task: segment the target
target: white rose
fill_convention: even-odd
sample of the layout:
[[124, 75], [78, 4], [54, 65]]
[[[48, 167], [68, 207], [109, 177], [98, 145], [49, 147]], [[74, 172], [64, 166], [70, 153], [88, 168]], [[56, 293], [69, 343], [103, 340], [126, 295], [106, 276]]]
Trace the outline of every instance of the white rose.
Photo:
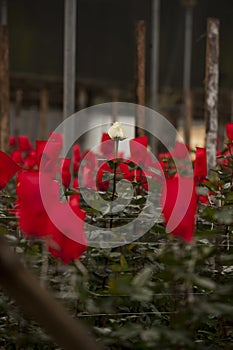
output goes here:
[[109, 137], [113, 140], [122, 140], [126, 138], [126, 132], [124, 128], [121, 124], [120, 122], [115, 122], [110, 128], [108, 131], [108, 133]]

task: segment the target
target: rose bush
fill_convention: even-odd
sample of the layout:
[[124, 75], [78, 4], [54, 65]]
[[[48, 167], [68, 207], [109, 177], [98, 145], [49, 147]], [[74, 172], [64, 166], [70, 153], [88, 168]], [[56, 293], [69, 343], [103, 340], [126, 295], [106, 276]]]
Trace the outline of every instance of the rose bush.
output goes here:
[[[179, 143], [165, 153], [157, 156], [158, 161], [154, 160], [147, 149], [148, 141], [147, 136], [130, 140], [131, 155], [126, 160], [122, 154], [115, 163], [114, 139], [127, 136], [121, 131], [117, 134], [103, 135], [99, 153], [88, 152], [82, 153], [78, 144], [74, 145], [71, 159], [58, 160], [62, 144], [62, 135], [53, 135], [50, 141], [37, 141], [35, 150], [27, 137], [11, 140], [11, 158], [0, 152], [0, 181], [2, 185], [1, 229], [19, 254], [23, 256], [39, 276], [46, 266], [47, 285], [59, 294], [76, 317], [83, 318], [94, 330], [97, 338], [110, 349], [231, 349], [233, 337], [232, 316], [233, 307], [232, 300], [233, 246], [232, 242], [233, 222], [233, 185], [232, 124], [226, 126], [227, 141], [225, 150], [216, 153], [218, 166], [208, 174], [206, 164], [206, 149], [197, 147], [193, 168], [193, 179], [186, 168], [183, 159], [186, 153]], [[113, 219], [111, 213], [101, 214], [86, 204], [80, 193], [80, 187], [88, 187], [91, 191], [98, 190], [106, 201], [111, 201], [114, 181], [119, 182], [122, 178], [132, 182], [134, 195], [126, 210], [114, 216], [113, 225], [121, 225], [132, 220], [144, 208], [149, 190], [160, 193], [161, 217], [148, 232], [139, 239], [123, 247], [99, 249], [89, 246], [85, 234], [85, 223], [94, 223], [98, 227], [109, 227], [109, 221]], [[1, 300], [0, 333], [0, 345], [7, 349], [28, 347], [57, 349], [50, 339], [42, 335], [37, 326], [22, 318], [16, 307], [3, 296]], [[79, 235], [80, 244], [64, 235], [49, 218], [41, 200], [39, 188], [39, 168], [41, 164], [44, 170], [44, 179], [49, 189], [51, 205], [55, 214], [69, 232]], [[169, 230], [169, 221], [177, 201], [178, 185], [180, 178], [184, 187], [192, 189], [191, 201], [181, 221], [173, 230]], [[76, 228], [67, 220], [69, 207], [83, 222], [83, 227]], [[51, 254], [46, 262], [44, 245]], [[99, 157], [106, 158], [98, 169]], [[178, 212], [182, 210], [182, 202], [177, 205]], [[18, 226], [12, 213], [16, 213]]]

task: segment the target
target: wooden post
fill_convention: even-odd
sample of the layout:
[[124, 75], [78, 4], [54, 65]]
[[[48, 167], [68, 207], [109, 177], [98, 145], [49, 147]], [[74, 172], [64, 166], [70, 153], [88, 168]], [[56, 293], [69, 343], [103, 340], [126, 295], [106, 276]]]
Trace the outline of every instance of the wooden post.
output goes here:
[[206, 133], [206, 139], [207, 161], [208, 171], [210, 172], [211, 169], [215, 169], [216, 165], [216, 151], [217, 143], [218, 121], [218, 91], [219, 69], [219, 20], [214, 18], [208, 18], [207, 23], [207, 30], [206, 53], [206, 64], [205, 87], [205, 111]]
[[[151, 57], [150, 68], [151, 66], [150, 73], [150, 106], [153, 110], [158, 111], [159, 109], [158, 101], [159, 81], [159, 53], [160, 31], [160, 0], [152, 0], [151, 23], [152, 21], [151, 28]], [[151, 133], [149, 136], [149, 144], [154, 155], [157, 153], [158, 144], [158, 140]], [[156, 120], [155, 118], [152, 120], [150, 120], [150, 125], [146, 125], [147, 129], [154, 131], [156, 127]]]
[[7, 15], [7, 0], [1, 0], [0, 4], [1, 4], [0, 32], [0, 147], [2, 151], [7, 151], [8, 147], [9, 131], [9, 100], [10, 96], [9, 89], [9, 40], [8, 36]]
[[46, 139], [47, 135], [47, 123], [48, 105], [48, 90], [46, 89], [42, 89], [40, 93], [40, 138], [42, 139]]
[[186, 145], [190, 145], [191, 130], [192, 124], [192, 106], [191, 83], [191, 69], [192, 47], [192, 34], [193, 12], [193, 7], [195, 4], [195, 0], [186, 0], [182, 2], [185, 7], [185, 29], [184, 52], [184, 60], [183, 83], [183, 87], [184, 109], [184, 137]]
[[158, 97], [159, 75], [159, 44], [160, 34], [159, 36], [160, 30], [160, 0], [153, 0], [152, 3], [152, 28], [151, 37], [152, 35], [151, 50], [151, 89], [150, 94], [151, 104], [151, 108], [155, 110], [158, 109]]
[[[145, 114], [144, 110], [145, 102], [145, 20], [139, 20], [136, 24], [136, 103], [138, 106], [136, 113], [136, 128], [135, 132], [137, 137], [145, 135], [143, 128], [145, 121]], [[140, 127], [137, 126], [140, 125]]]

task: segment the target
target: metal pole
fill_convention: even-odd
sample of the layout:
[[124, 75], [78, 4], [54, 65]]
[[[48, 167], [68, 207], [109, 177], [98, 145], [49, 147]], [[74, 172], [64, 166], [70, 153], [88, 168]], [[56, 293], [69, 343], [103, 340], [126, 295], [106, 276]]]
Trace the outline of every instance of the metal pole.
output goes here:
[[185, 18], [185, 31], [184, 52], [184, 68], [183, 83], [183, 87], [184, 91], [186, 91], [190, 90], [191, 74], [191, 66], [192, 46], [192, 26], [193, 20], [192, 15], [193, 11], [191, 6], [187, 5], [186, 7]]
[[75, 87], [76, 67], [75, 63], [76, 59], [76, 18], [77, 4], [76, 0], [65, 0], [65, 16], [64, 21], [65, 19], [64, 30], [64, 85], [63, 108], [63, 119], [65, 119], [74, 113], [75, 109]]
[[207, 161], [208, 171], [210, 172], [211, 169], [215, 169], [216, 165], [217, 131], [218, 133], [218, 93], [219, 71], [219, 20], [214, 18], [208, 18], [207, 23], [206, 55], [206, 64], [205, 87], [205, 110], [206, 132], [206, 141]]

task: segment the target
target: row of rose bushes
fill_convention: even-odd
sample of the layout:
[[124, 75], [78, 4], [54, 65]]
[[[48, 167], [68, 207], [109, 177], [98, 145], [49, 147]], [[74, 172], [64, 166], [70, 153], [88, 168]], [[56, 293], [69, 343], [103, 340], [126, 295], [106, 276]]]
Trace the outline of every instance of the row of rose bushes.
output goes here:
[[[206, 156], [206, 149], [198, 147], [195, 151], [195, 158], [193, 162], [193, 174], [186, 173], [185, 164], [183, 160], [187, 154], [187, 150], [182, 143], [176, 142], [174, 149], [170, 152], [159, 154], [156, 161], [148, 150], [148, 140], [147, 136], [138, 137], [129, 141], [130, 149], [130, 156], [125, 161], [123, 152], [118, 152], [117, 165], [114, 169], [115, 147], [115, 140], [110, 137], [108, 133], [103, 133], [98, 154], [88, 151], [82, 154], [78, 144], [73, 145], [71, 158], [59, 158], [63, 142], [62, 135], [53, 133], [48, 140], [37, 140], [34, 148], [27, 136], [11, 137], [9, 141], [10, 149], [10, 155], [0, 152], [0, 189], [4, 188], [11, 178], [16, 174], [15, 185], [17, 199], [9, 211], [18, 217], [18, 224], [22, 232], [27, 238], [34, 237], [44, 238], [51, 254], [66, 263], [79, 258], [87, 248], [88, 243], [85, 236], [84, 227], [86, 212], [80, 204], [80, 186], [103, 192], [111, 191], [111, 182], [113, 178], [108, 175], [112, 173], [117, 181], [123, 178], [135, 184], [136, 194], [146, 196], [148, 189], [148, 177], [162, 186], [161, 203], [165, 224], [169, 221], [177, 199], [180, 181], [188, 188], [192, 187], [192, 193], [189, 205], [180, 222], [170, 233], [175, 237], [179, 237], [187, 242], [192, 242], [194, 238], [195, 218], [198, 202], [209, 205], [211, 200], [211, 190], [198, 192], [197, 188], [208, 188]], [[226, 131], [227, 141], [225, 150], [217, 150], [217, 159], [218, 167], [230, 172], [232, 167], [233, 139], [233, 124], [226, 124]], [[41, 197], [40, 186], [40, 172], [43, 168], [43, 178], [46, 182], [48, 190], [50, 204], [55, 214], [55, 218], [65, 221], [65, 228], [69, 233], [67, 237], [52, 221], [46, 211]], [[80, 219], [78, 228], [66, 219], [67, 214], [70, 207]], [[61, 187], [66, 200], [61, 200]], [[107, 159], [99, 166], [98, 159]], [[99, 167], [95, 177], [92, 171]], [[77, 240], [71, 240], [70, 236], [77, 237]], [[79, 184], [80, 177], [83, 184]], [[81, 177], [77, 175], [81, 172]]]

